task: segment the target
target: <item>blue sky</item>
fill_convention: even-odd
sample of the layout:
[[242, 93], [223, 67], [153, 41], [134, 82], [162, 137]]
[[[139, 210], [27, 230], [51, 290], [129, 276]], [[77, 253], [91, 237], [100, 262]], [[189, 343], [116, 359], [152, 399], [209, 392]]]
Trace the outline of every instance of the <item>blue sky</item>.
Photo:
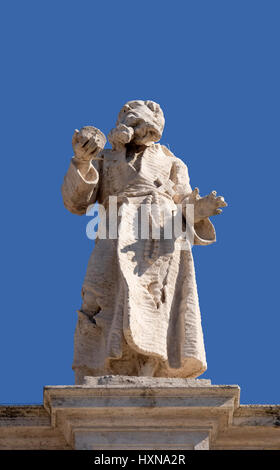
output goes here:
[[85, 231], [88, 218], [71, 215], [63, 206], [60, 187], [72, 155], [71, 138], [74, 129], [86, 125], [94, 125], [106, 133], [113, 127], [120, 107], [130, 99], [149, 99], [160, 102], [167, 120], [162, 142], [188, 164], [192, 187], [198, 186], [203, 196], [215, 188], [229, 203], [222, 216], [212, 218], [217, 232], [217, 243], [207, 247], [193, 247], [208, 366], [208, 371], [200, 378], [210, 378], [214, 384], [238, 384], [241, 388], [241, 403], [279, 403], [279, 241], [279, 82], [279, 24], [280, 4], [276, 1], [178, 1], [56, 1], [2, 2], [0, 23], [1, 49], [1, 199], [2, 203], [1, 246], [1, 334], [0, 342], [1, 374], [0, 403], [41, 403], [44, 385], [71, 384], [74, 380], [72, 369], [73, 337], [82, 283], [93, 242], [86, 237]]

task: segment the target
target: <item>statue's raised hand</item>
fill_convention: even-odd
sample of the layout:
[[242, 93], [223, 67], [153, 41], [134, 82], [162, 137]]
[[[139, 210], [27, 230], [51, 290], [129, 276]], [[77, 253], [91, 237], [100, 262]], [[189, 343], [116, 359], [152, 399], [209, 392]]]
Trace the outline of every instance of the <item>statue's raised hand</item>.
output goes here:
[[227, 204], [222, 196], [217, 196], [216, 191], [212, 191], [208, 196], [200, 197], [198, 188], [195, 188], [191, 195], [191, 197], [189, 202], [194, 204], [194, 221], [197, 222], [208, 217], [222, 213], [221, 207], [226, 207]]
[[76, 129], [74, 132], [72, 139], [72, 144], [76, 160], [86, 162], [90, 162], [91, 160], [98, 159], [98, 155], [104, 147], [106, 143], [106, 138], [102, 132], [98, 129], [94, 127], [90, 126], [84, 126], [80, 131]]

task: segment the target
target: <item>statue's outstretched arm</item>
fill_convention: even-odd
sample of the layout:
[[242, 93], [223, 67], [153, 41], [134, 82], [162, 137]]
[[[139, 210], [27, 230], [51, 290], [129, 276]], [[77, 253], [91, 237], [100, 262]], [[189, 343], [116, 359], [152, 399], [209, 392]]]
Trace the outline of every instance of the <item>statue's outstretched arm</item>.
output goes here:
[[74, 152], [74, 156], [71, 160], [70, 165], [64, 179], [62, 186], [62, 194], [65, 207], [72, 213], [80, 215], [85, 214], [88, 206], [96, 201], [99, 183], [99, 172], [101, 160], [98, 156], [103, 149], [106, 142], [105, 136], [98, 129], [88, 126], [81, 129], [81, 131], [75, 130], [72, 141]]
[[175, 191], [174, 200], [177, 204], [182, 204], [183, 213], [185, 216], [186, 205], [193, 205], [194, 238], [194, 244], [207, 245], [216, 241], [216, 236], [214, 226], [208, 217], [219, 214], [223, 211], [219, 208], [227, 206], [227, 205], [223, 197], [217, 196], [215, 191], [204, 197], [200, 197], [198, 188], [196, 188], [192, 191], [189, 180], [188, 170], [187, 167], [182, 160], [176, 158], [175, 162], [173, 165], [173, 177], [174, 185], [173, 190]]

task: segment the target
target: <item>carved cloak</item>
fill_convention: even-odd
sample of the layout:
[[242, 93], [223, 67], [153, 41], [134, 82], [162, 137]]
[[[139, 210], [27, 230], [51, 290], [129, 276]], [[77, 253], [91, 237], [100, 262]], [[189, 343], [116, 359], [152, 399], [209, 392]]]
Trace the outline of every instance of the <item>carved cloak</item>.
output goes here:
[[[88, 206], [96, 201], [106, 206], [108, 196], [117, 195], [122, 203], [122, 212], [117, 239], [98, 239], [89, 261], [82, 291], [84, 302], [79, 316], [75, 334], [74, 369], [84, 367], [93, 375], [98, 375], [106, 370], [110, 371], [110, 364], [124, 357], [124, 340], [131, 350], [143, 355], [158, 357], [158, 367], [154, 376], [185, 377], [196, 377], [204, 372], [207, 368], [194, 266], [191, 250], [180, 250], [181, 239], [135, 239], [132, 228], [133, 222], [138, 215], [140, 204], [155, 203], [171, 213], [177, 203], [183, 203], [191, 192], [187, 167], [166, 148], [158, 144], [153, 144], [145, 150], [136, 162], [127, 162], [125, 152], [118, 153], [105, 149], [103, 161], [93, 161], [90, 176], [84, 179], [72, 162], [65, 177], [62, 189], [64, 203], [68, 210], [77, 214], [84, 214]], [[205, 245], [215, 241], [215, 229], [208, 218], [194, 225], [194, 243]], [[94, 313], [95, 324], [89, 320], [85, 313]]]

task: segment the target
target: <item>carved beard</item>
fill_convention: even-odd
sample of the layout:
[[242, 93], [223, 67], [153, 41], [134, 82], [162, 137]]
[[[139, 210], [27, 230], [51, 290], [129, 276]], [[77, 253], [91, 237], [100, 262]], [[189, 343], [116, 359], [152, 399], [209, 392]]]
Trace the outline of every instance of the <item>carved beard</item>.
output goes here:
[[138, 145], [145, 145], [150, 144], [158, 140], [159, 140], [160, 136], [159, 136], [157, 131], [156, 130], [153, 126], [146, 122], [141, 122], [135, 126], [134, 129], [134, 133], [133, 142]]
[[116, 128], [112, 129], [108, 135], [108, 139], [114, 149], [115, 148], [121, 147], [131, 142], [133, 142], [138, 145], [147, 145], [152, 143], [160, 139], [160, 136], [157, 130], [150, 124], [145, 121], [139, 121], [135, 126], [129, 127], [124, 124], [120, 124], [116, 126]]
[[123, 124], [120, 124], [113, 128], [108, 135], [108, 139], [113, 149], [119, 148], [124, 146], [132, 140], [134, 136], [134, 129]]

